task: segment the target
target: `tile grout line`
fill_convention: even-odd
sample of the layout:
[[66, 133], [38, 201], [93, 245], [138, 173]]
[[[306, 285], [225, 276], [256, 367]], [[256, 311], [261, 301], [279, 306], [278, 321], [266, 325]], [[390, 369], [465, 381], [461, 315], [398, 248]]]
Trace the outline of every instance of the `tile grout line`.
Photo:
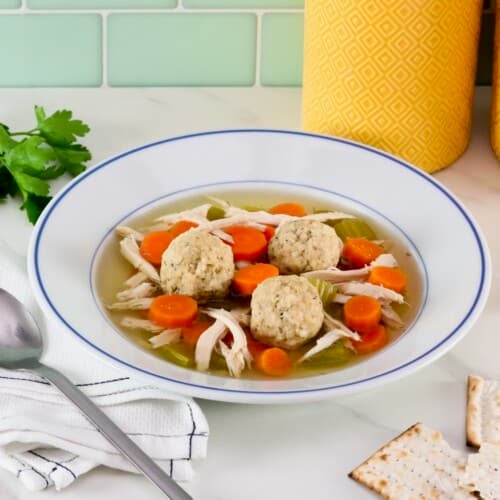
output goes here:
[[101, 16], [102, 27], [101, 38], [101, 61], [102, 79], [101, 83], [100, 88], [108, 88], [108, 50], [108, 18], [109, 12], [103, 12]]
[[254, 87], [260, 88], [261, 86], [260, 80], [261, 74], [261, 55], [262, 33], [262, 22], [263, 14], [260, 12], [256, 12], [257, 19], [256, 34], [255, 51], [256, 49], [255, 58], [255, 78], [254, 85], [251, 87], [256, 88]]
[[0, 9], [0, 15], [12, 15], [29, 13], [37, 15], [58, 14], [112, 14], [116, 13], [125, 14], [178, 14], [182, 13], [187, 15], [196, 14], [218, 14], [226, 13], [235, 14], [282, 13], [284, 14], [303, 13], [304, 9], [278, 9], [274, 8], [270, 9], [254, 9], [246, 8], [238, 9], [234, 8], [214, 9], [187, 9], [179, 4], [174, 8], [166, 8], [162, 9], [156, 8], [146, 9], [142, 8], [132, 9], [117, 8], [97, 9], [92, 8], [88, 9], [66, 9], [62, 8], [56, 9], [30, 9], [25, 4], [26, 0], [22, 0], [21, 7], [10, 9]]

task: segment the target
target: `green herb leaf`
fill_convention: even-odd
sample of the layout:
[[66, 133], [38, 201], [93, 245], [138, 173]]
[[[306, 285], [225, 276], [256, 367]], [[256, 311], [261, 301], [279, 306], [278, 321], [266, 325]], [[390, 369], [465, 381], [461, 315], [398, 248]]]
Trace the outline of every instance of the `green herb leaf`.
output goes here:
[[10, 170], [17, 169], [30, 169], [31, 172], [42, 171], [48, 166], [56, 162], [56, 156], [54, 150], [49, 146], [47, 146], [42, 138], [38, 136], [32, 136], [24, 140], [8, 151], [5, 158], [7, 164]]
[[52, 198], [53, 197], [47, 196], [39, 196], [32, 194], [28, 194], [27, 198], [20, 208], [25, 210], [27, 214], [29, 221], [33, 224], [37, 221], [42, 211]]
[[[0, 123], [0, 201], [4, 201], [7, 196], [16, 196], [19, 192], [24, 200], [21, 209], [25, 210], [31, 223], [35, 223], [40, 214], [51, 198], [49, 194], [50, 186], [47, 181], [58, 177], [67, 172], [74, 176], [85, 170], [85, 163], [91, 159], [91, 155], [87, 148], [75, 142], [76, 138], [84, 136], [89, 130], [88, 126], [81, 121], [72, 118], [72, 112], [68, 110], [60, 110], [47, 117], [44, 108], [40, 106], [35, 106], [36, 128], [25, 132], [11, 132], [8, 126]], [[12, 136], [21, 136], [20, 141], [15, 140]]]
[[91, 155], [87, 148], [79, 144], [74, 144], [65, 148], [55, 147], [54, 150], [60, 164], [70, 175], [75, 176], [79, 174], [85, 170], [85, 165], [83, 164], [91, 159]]
[[11, 173], [7, 169], [6, 167], [2, 166], [0, 168], [0, 200], [6, 199], [7, 195], [14, 196], [18, 192], [18, 188], [16, 183]]
[[90, 129], [86, 124], [79, 120], [72, 120], [72, 112], [68, 110], [61, 110], [56, 112], [47, 118], [41, 120], [37, 114], [37, 119], [39, 119], [38, 128], [41, 134], [51, 146], [68, 146], [75, 141], [76, 137], [83, 137]]
[[6, 127], [2, 124], [0, 124], [0, 154], [4, 154], [11, 150], [17, 143], [17, 141], [16, 141], [10, 137], [9, 132], [7, 127]]
[[48, 195], [50, 187], [46, 181], [22, 172], [17, 172], [13, 172], [13, 176], [21, 192], [26, 200], [28, 194], [32, 193], [39, 196], [44, 196]]
[[35, 110], [35, 114], [37, 121], [37, 126], [40, 127], [43, 123], [46, 118], [46, 114], [44, 108], [41, 106], [35, 105], [34, 112]]

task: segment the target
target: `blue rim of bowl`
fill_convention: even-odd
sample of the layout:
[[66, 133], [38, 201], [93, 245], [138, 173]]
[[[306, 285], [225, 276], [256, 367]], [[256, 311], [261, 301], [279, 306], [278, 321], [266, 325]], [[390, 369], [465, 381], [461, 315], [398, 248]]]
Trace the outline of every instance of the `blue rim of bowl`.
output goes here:
[[[109, 318], [97, 297], [95, 281], [96, 261], [101, 250], [106, 241], [114, 232], [115, 228], [138, 212], [167, 198], [192, 191], [207, 189], [222, 186], [230, 186], [246, 184], [261, 184], [277, 186], [300, 187], [336, 196], [354, 203], [370, 211], [381, 219], [393, 226], [392, 231], [396, 230], [402, 235], [418, 258], [418, 263], [423, 275], [423, 298], [417, 313], [402, 335], [388, 346], [393, 345], [410, 332], [420, 316], [426, 304], [428, 296], [428, 271], [423, 258], [416, 244], [403, 229], [388, 217], [379, 211], [359, 200], [341, 193], [317, 186], [293, 182], [259, 179], [247, 179], [240, 181], [224, 181], [194, 186], [177, 190], [150, 200], [140, 205], [116, 220], [106, 232], [98, 244], [92, 255], [89, 272], [89, 284], [94, 303], [104, 319], [115, 332], [133, 343], [133, 342], [120, 331]], [[243, 391], [255, 393], [275, 393], [273, 394], [296, 392], [294, 391]], [[185, 384], [187, 383], [161, 375], [153, 374], [171, 382]], [[341, 387], [350, 384], [340, 384], [335, 386], [327, 386], [332, 388]], [[198, 384], [188, 384], [198, 387], [207, 388]], [[148, 354], [152, 355], [149, 351], [143, 350]]]
[[[202, 132], [174, 137], [154, 142], [137, 147], [115, 156], [101, 163], [79, 176], [58, 194], [52, 201], [42, 215], [42, 219], [37, 227], [33, 248], [33, 260], [36, 280], [44, 299], [58, 319], [83, 342], [107, 357], [120, 364], [154, 377], [178, 384], [191, 386], [207, 391], [231, 393], [252, 394], [263, 396], [270, 396], [328, 391], [332, 392], [350, 386], [354, 386], [376, 381], [398, 372], [428, 357], [455, 336], [471, 318], [489, 285], [486, 280], [487, 255], [477, 228], [469, 215], [456, 198], [443, 186], [426, 173], [400, 159], [382, 151], [356, 142], [340, 138], [305, 132], [274, 129], [229, 129]], [[481, 267], [479, 285], [473, 301], [467, 312], [461, 320], [452, 331], [430, 349], [405, 363], [384, 372], [362, 379], [342, 384], [324, 387], [283, 391], [255, 391], [221, 388], [186, 382], [168, 378], [128, 363], [103, 350], [88, 340], [67, 322], [51, 301], [46, 291], [41, 278], [38, 258], [41, 235], [51, 213], [60, 202], [70, 191], [87, 177], [119, 159], [143, 150], [167, 143], [210, 135], [233, 134], [242, 134], [255, 133], [292, 135], [331, 141], [369, 152], [398, 164], [427, 181], [442, 193], [458, 210], [469, 226], [477, 244], [479, 252]]]

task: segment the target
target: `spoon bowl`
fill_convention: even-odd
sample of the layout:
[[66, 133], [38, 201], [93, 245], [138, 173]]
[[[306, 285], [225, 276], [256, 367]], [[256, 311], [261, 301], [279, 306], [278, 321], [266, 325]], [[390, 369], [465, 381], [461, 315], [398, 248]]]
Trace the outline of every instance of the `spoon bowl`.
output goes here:
[[38, 362], [41, 356], [43, 349], [43, 341], [41, 333], [34, 319], [27, 309], [16, 299], [11, 294], [0, 288], [0, 366], [7, 368], [27, 368], [27, 365]]

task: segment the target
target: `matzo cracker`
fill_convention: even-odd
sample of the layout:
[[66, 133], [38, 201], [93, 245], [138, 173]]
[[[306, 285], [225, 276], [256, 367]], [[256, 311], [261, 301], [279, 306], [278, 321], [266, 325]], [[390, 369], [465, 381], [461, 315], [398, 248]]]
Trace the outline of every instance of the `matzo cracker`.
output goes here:
[[387, 499], [401, 500], [422, 499], [448, 499], [459, 500], [476, 498], [472, 493], [471, 489], [460, 484], [460, 480], [464, 473], [467, 459], [466, 454], [451, 448], [440, 433], [429, 428], [419, 422], [380, 449], [367, 460], [348, 475]]
[[493, 380], [486, 380], [478, 376], [470, 375], [468, 379], [467, 405], [466, 420], [466, 434], [467, 444], [475, 447], [479, 447], [484, 443], [491, 443], [500, 445], [500, 382]]
[[500, 445], [485, 443], [481, 447], [478, 453], [470, 454], [468, 460], [465, 472], [461, 482], [463, 486], [470, 489], [478, 492], [483, 500], [496, 500], [500, 498]]

